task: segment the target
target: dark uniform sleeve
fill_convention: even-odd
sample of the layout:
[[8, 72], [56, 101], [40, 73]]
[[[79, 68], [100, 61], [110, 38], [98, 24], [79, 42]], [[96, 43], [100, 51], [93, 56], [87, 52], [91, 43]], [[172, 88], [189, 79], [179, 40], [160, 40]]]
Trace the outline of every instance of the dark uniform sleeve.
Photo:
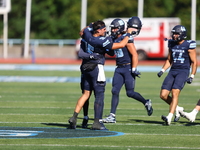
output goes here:
[[176, 44], [174, 40], [168, 40], [168, 48], [171, 49], [171, 47], [175, 44]]
[[82, 48], [81, 47], [78, 53], [78, 57], [84, 59], [90, 59], [90, 54], [85, 52], [84, 52]]
[[114, 50], [112, 50], [106, 49], [106, 53], [111, 56], [114, 56], [115, 55]]
[[113, 41], [111, 37], [105, 37], [105, 38], [102, 43], [102, 47], [106, 49], [112, 49], [113, 43]]

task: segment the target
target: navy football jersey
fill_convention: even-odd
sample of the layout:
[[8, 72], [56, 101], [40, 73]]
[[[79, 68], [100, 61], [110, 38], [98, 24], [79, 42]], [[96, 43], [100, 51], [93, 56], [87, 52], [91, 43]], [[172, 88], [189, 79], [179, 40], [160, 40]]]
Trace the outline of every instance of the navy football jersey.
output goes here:
[[196, 42], [191, 40], [185, 40], [182, 44], [178, 45], [176, 44], [178, 43], [172, 40], [169, 40], [168, 43], [169, 50], [171, 51], [172, 56], [171, 56], [173, 61], [172, 64], [171, 69], [190, 69], [191, 62], [188, 51], [190, 49], [195, 49], [196, 47]]
[[[118, 49], [113, 50], [115, 51], [116, 59], [116, 64], [124, 64], [131, 63], [132, 61], [131, 57], [132, 57], [126, 46], [125, 47]], [[125, 35], [123, 35], [118, 38], [113, 41], [117, 43], [118, 43], [124, 39], [125, 37]], [[133, 43], [133, 38], [132, 35], [129, 39], [128, 43]]]
[[[82, 38], [83, 38], [81, 42], [81, 48], [86, 52], [91, 54], [92, 53], [98, 53], [104, 56], [108, 51], [108, 49], [111, 49], [113, 45], [113, 41], [111, 37], [105, 37], [101, 36], [95, 37], [91, 34], [91, 30], [90, 28], [86, 28], [84, 31], [84, 33]], [[102, 57], [102, 60], [97, 63], [104, 64], [105, 62], [105, 57]]]

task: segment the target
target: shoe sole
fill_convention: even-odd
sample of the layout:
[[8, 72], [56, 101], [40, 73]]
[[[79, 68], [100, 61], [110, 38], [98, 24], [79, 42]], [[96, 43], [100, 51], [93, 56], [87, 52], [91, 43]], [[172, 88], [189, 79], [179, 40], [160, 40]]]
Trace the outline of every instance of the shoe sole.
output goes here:
[[164, 122], [165, 120], [165, 124], [169, 126], [170, 124], [168, 122], [168, 118], [167, 120], [166, 116], [161, 115], [163, 116], [161, 117]]
[[150, 113], [148, 110], [148, 116], [151, 116], [153, 113], [153, 107], [150, 111]]
[[109, 121], [101, 121], [104, 123], [116, 123], [116, 121], [111, 121], [113, 122]]

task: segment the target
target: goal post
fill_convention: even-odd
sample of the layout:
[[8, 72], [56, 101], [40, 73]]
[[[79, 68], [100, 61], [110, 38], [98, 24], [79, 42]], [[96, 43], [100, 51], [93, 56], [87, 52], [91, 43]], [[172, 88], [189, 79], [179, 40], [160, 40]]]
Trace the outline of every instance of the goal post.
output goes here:
[[10, 12], [11, 8], [11, 0], [0, 0], [0, 14], [4, 15], [3, 16], [3, 58], [7, 58], [7, 52], [8, 54], [7, 50], [8, 36], [8, 13]]
[[4, 14], [9, 12], [11, 9], [11, 0], [0, 0], [0, 14]]

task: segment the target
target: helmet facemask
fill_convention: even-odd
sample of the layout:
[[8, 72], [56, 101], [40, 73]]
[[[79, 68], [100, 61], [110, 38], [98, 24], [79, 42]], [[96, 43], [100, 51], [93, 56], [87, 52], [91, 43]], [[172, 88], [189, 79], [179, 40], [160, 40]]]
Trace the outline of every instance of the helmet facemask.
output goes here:
[[[111, 27], [110, 31], [111, 29], [111, 35], [113, 38], [117, 38], [118, 35], [122, 33], [121, 32], [119, 28], [117, 27]], [[113, 32], [113, 30], [114, 30], [114, 31]]]
[[141, 28], [129, 27], [128, 25], [128, 28], [132, 28], [137, 29], [136, 31], [132, 31], [132, 33], [131, 33], [133, 37], [135, 37], [139, 35]]

